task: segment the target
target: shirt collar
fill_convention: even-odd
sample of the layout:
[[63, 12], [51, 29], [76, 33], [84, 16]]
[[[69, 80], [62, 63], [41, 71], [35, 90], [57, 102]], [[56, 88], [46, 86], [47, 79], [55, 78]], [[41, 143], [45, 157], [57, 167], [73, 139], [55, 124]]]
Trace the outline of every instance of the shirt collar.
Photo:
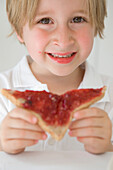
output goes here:
[[[31, 58], [29, 56], [25, 56], [17, 65], [18, 66], [15, 66], [13, 74], [14, 85], [15, 89], [20, 88], [22, 88], [27, 89], [27, 88], [35, 90], [44, 90], [49, 91], [46, 84], [43, 84], [36, 79], [31, 70], [29, 65]], [[85, 72], [83, 80], [80, 85], [78, 89], [83, 88], [99, 88], [104, 86], [101, 76], [100, 76], [88, 62], [85, 62]], [[105, 95], [103, 99], [97, 102], [108, 102], [110, 101], [107, 89]]]
[[31, 61], [31, 60], [30, 56], [26, 56], [24, 57], [23, 57], [19, 63], [15, 66], [13, 74], [14, 86], [16, 89], [19, 88], [25, 88], [23, 89], [27, 88], [35, 90], [46, 90], [48, 91], [47, 85], [45, 84], [43, 84], [36, 79], [31, 70], [29, 65]]
[[[85, 65], [84, 70], [85, 68], [85, 72], [83, 80], [80, 85], [79, 88], [79, 89], [82, 88], [100, 88], [104, 86], [105, 86], [105, 85], [102, 80], [102, 75], [101, 75], [97, 72], [95, 70], [90, 64], [86, 61], [84, 65]], [[105, 95], [102, 99], [98, 101], [98, 103], [101, 102], [110, 102], [109, 96], [108, 94], [108, 90], [106, 90]], [[108, 86], [107, 87], [108, 89]]]

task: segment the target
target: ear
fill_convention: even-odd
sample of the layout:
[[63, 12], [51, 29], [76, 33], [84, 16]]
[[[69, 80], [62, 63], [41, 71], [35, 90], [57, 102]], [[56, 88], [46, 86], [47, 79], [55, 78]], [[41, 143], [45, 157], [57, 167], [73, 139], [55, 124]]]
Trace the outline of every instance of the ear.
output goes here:
[[18, 34], [16, 31], [16, 35], [19, 41], [19, 42], [23, 44], [24, 42], [23, 38], [19, 35]]

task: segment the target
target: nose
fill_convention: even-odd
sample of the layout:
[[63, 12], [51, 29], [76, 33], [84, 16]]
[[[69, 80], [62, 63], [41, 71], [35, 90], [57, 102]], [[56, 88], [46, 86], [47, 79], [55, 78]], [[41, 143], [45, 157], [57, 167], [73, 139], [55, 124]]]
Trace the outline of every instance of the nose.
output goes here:
[[53, 34], [53, 41], [54, 45], [61, 47], [63, 49], [68, 48], [73, 45], [74, 45], [75, 41], [72, 30], [67, 26], [63, 26], [65, 25], [61, 26], [58, 26], [60, 27], [56, 28], [55, 32]]

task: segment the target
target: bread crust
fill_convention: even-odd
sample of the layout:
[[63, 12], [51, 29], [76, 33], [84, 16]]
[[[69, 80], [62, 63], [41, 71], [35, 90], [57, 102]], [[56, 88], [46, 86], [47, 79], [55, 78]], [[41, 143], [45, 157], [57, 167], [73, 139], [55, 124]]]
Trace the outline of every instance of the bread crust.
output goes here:
[[[93, 99], [86, 103], [81, 105], [73, 110], [70, 114], [69, 122], [65, 125], [59, 126], [51, 126], [46, 123], [41, 117], [40, 114], [39, 114], [35, 112], [30, 110], [32, 114], [36, 116], [38, 119], [38, 123], [39, 125], [42, 129], [50, 134], [51, 134], [52, 137], [58, 141], [62, 139], [64, 136], [67, 130], [68, 129], [73, 117], [73, 114], [77, 111], [81, 110], [82, 109], [88, 108], [88, 107], [96, 102], [101, 99], [102, 99], [105, 94], [106, 89], [105, 85], [102, 90], [102, 94], [99, 96]], [[2, 88], [1, 93], [15, 105], [18, 107], [24, 108], [23, 107], [23, 105], [22, 105], [25, 101], [24, 99], [20, 98], [21, 99], [17, 99], [13, 96], [13, 92], [15, 91], [11, 90], [3, 89]], [[28, 110], [27, 108], [26, 110]]]

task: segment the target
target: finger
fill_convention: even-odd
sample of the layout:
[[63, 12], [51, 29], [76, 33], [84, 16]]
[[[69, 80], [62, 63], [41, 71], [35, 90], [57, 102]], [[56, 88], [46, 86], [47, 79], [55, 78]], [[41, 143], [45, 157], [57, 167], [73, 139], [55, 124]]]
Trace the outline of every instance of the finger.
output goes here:
[[38, 124], [32, 124], [27, 122], [27, 121], [20, 119], [19, 119], [12, 118], [8, 119], [8, 123], [7, 121], [8, 127], [18, 129], [23, 129], [36, 131], [40, 132], [44, 132], [40, 127]]
[[89, 127], [85, 128], [81, 128], [72, 130], [69, 131], [69, 135], [73, 137], [96, 137], [103, 138], [107, 137], [107, 133], [106, 135], [107, 131], [106, 133], [103, 128]]
[[96, 145], [104, 140], [103, 138], [91, 137], [77, 137], [77, 140], [85, 145], [87, 145], [87, 144], [95, 146]]
[[18, 140], [14, 139], [15, 140], [9, 140], [8, 139], [7, 144], [5, 148], [5, 151], [10, 153], [15, 154], [21, 152], [23, 150], [25, 149], [23, 148], [27, 148], [26, 147], [34, 145], [38, 143], [38, 140], [21, 140], [23, 139]]
[[82, 143], [83, 143], [86, 150], [87, 151], [95, 154], [102, 153], [106, 150], [106, 140], [101, 138], [87, 137], [88, 138], [78, 137], [77, 140]]
[[74, 113], [73, 117], [77, 119], [81, 119], [89, 117], [104, 117], [106, 114], [107, 113], [102, 110], [98, 108], [93, 108], [95, 107], [91, 108], [90, 108], [82, 110], [79, 111]]
[[14, 139], [19, 139], [34, 140], [44, 140], [48, 137], [47, 136], [44, 132], [40, 132], [28, 130], [24, 130], [14, 129], [10, 129], [9, 131], [5, 132], [5, 139], [9, 140]]
[[72, 122], [69, 128], [70, 129], [72, 129], [70, 130], [80, 128], [92, 126], [95, 127], [103, 127], [104, 126], [103, 121], [104, 123], [104, 118], [100, 118], [99, 116], [99, 118], [91, 117], [92, 118], [88, 118], [80, 119], [79, 121], [79, 119]]
[[38, 119], [35, 117], [37, 116], [35, 116], [29, 111], [25, 109], [20, 108], [16, 108], [10, 112], [9, 115], [10, 117], [14, 118], [18, 118], [23, 119], [28, 122], [33, 124], [37, 123]]

